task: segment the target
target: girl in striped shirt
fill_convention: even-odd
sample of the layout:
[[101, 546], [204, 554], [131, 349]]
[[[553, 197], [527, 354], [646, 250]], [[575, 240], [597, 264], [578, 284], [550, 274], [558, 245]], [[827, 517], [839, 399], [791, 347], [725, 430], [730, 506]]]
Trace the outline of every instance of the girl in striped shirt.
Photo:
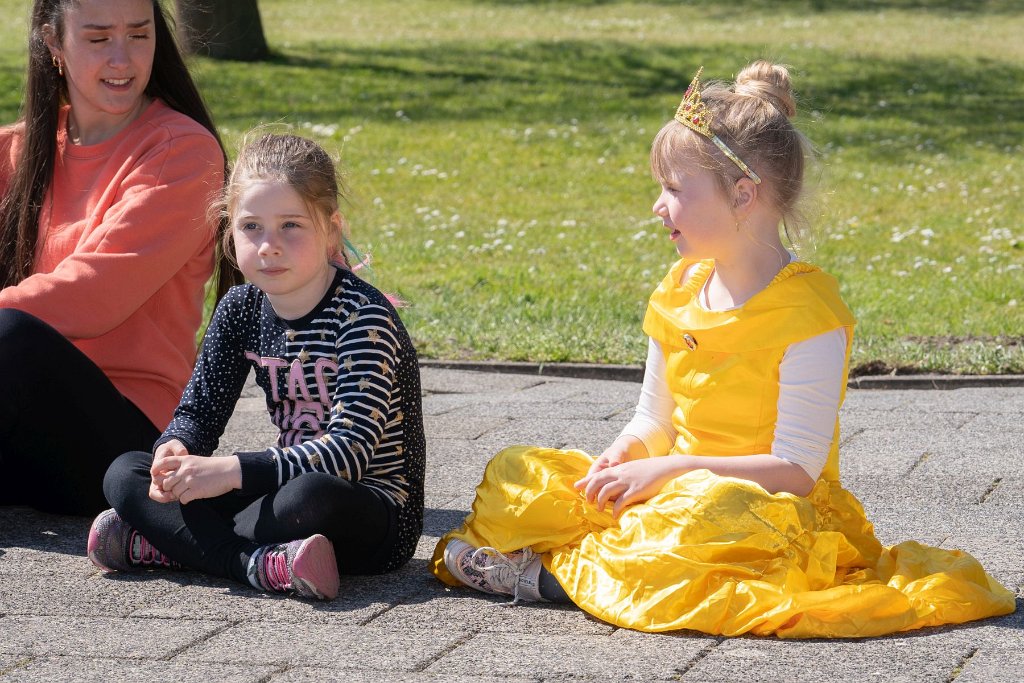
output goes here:
[[[315, 142], [292, 135], [265, 135], [242, 149], [220, 205], [232, 224], [228, 234], [240, 269], [250, 283], [230, 289], [213, 314], [194, 372], [171, 422], [157, 442], [154, 453], [128, 452], [110, 465], [103, 488], [112, 509], [98, 515], [89, 533], [88, 555], [104, 571], [178, 565], [233, 579], [265, 591], [293, 593], [303, 597], [333, 599], [339, 591], [339, 574], [372, 574], [396, 569], [411, 558], [422, 528], [425, 453], [417, 360], [409, 337], [388, 297], [355, 275], [344, 250], [344, 223], [338, 207], [339, 189], [333, 161]], [[212, 457], [251, 369], [265, 395], [268, 412], [279, 433], [276, 444], [261, 451], [235, 451], [224, 457]]]

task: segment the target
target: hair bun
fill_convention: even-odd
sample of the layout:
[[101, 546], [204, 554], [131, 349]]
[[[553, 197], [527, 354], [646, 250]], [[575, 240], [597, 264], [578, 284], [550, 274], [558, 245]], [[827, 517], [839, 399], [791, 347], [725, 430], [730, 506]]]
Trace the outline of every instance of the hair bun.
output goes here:
[[764, 60], [758, 60], [745, 67], [736, 78], [735, 93], [759, 98], [768, 102], [788, 117], [793, 117], [796, 113], [796, 103], [789, 72], [787, 67]]

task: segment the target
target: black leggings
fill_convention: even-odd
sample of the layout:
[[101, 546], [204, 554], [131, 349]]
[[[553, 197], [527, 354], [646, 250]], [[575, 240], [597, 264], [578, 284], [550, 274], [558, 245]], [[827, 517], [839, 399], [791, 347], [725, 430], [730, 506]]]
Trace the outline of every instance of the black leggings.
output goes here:
[[0, 505], [29, 505], [45, 512], [91, 516], [108, 507], [102, 493], [102, 478], [111, 462], [127, 450], [150, 449], [160, 433], [144, 414], [116, 389], [104, 373], [60, 333], [31, 315], [12, 309], [0, 309]]
[[245, 570], [252, 553], [262, 545], [301, 539], [319, 533], [333, 541], [340, 574], [372, 574], [381, 572], [390, 557], [397, 535], [397, 505], [386, 500], [367, 486], [323, 473], [305, 473], [287, 482], [275, 492], [259, 496], [245, 496], [235, 491], [216, 498], [195, 500], [186, 504], [154, 502], [148, 495], [152, 455], [144, 452], [130, 452], [119, 457], [111, 466], [104, 481], [104, 490], [108, 500], [122, 518], [167, 557], [192, 569], [249, 584]]

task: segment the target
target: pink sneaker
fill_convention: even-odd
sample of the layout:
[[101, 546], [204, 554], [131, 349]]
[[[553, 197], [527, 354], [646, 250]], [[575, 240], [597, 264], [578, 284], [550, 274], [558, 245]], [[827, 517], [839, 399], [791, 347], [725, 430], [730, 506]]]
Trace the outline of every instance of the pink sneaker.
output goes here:
[[172, 560], [155, 548], [140, 534], [120, 517], [114, 509], [108, 509], [97, 516], [90, 529], [87, 545], [87, 555], [95, 566], [106, 572], [123, 571], [160, 567], [180, 569], [182, 565]]
[[317, 534], [306, 539], [280, 544], [267, 545], [259, 549], [249, 567], [249, 580], [255, 586], [267, 592], [293, 592], [301, 597], [331, 600], [337, 596], [339, 589], [339, 576], [336, 559], [332, 542], [323, 535]]

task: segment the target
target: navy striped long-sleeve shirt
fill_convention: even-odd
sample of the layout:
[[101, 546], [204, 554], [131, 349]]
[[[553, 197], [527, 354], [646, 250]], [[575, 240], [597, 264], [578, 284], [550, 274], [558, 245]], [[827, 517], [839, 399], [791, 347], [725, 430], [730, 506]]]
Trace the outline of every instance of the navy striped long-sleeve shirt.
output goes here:
[[263, 451], [237, 453], [242, 467], [242, 493], [250, 494], [269, 493], [304, 472], [324, 472], [365, 484], [403, 508], [421, 522], [425, 460], [418, 364], [411, 340], [390, 302], [376, 289], [347, 270], [339, 269], [326, 295], [310, 313], [298, 320], [285, 320], [276, 315], [265, 294], [251, 284], [232, 288], [218, 305], [205, 336], [201, 354], [181, 402], [159, 443], [178, 438], [192, 454], [212, 455], [234, 409], [250, 369], [255, 369], [257, 384], [264, 390], [271, 419], [280, 431], [277, 444]]

